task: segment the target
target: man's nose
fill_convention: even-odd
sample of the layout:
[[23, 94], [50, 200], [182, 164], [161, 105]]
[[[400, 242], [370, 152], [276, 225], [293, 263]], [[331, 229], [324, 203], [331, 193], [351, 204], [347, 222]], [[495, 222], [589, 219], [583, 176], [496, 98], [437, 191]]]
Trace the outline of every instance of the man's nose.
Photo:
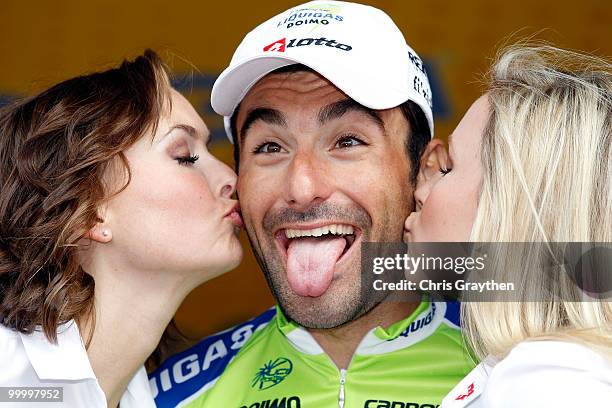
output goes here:
[[303, 209], [308, 207], [314, 203], [326, 200], [329, 196], [331, 191], [329, 171], [321, 160], [309, 153], [297, 153], [292, 161], [287, 175], [286, 186], [286, 195], [285, 199], [290, 206], [296, 209]]

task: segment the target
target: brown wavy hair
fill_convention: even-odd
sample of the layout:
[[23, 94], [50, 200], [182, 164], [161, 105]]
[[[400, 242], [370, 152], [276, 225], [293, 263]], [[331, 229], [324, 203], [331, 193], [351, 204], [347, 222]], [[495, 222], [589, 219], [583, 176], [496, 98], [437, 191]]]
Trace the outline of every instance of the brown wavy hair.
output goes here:
[[30, 333], [39, 325], [50, 342], [57, 342], [57, 327], [70, 320], [91, 317], [93, 311], [94, 279], [81, 268], [78, 259], [79, 242], [98, 221], [97, 210], [102, 202], [117, 192], [108, 191], [103, 181], [107, 169], [119, 158], [129, 177], [129, 167], [123, 152], [145, 135], [154, 133], [160, 116], [169, 105], [170, 84], [167, 72], [160, 58], [151, 49], [131, 61], [125, 61], [117, 68], [69, 79], [33, 97], [16, 102], [0, 110], [0, 323], [21, 333]]

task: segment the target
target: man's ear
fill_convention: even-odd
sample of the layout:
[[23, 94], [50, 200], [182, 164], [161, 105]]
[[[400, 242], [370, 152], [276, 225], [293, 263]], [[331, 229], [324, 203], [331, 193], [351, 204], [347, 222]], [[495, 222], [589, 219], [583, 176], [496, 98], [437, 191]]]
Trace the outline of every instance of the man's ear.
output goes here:
[[424, 182], [429, 180], [433, 177], [439, 175], [441, 170], [446, 170], [448, 167], [448, 155], [443, 141], [439, 139], [432, 139], [428, 144], [424, 152], [421, 157], [419, 172], [417, 179], [417, 182]]

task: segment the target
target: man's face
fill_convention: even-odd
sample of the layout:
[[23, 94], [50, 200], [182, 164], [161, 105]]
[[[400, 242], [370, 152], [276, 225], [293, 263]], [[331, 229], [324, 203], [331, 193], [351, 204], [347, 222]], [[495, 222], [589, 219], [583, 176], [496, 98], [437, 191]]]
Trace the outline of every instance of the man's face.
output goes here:
[[401, 241], [404, 220], [413, 209], [413, 189], [409, 179], [411, 166], [405, 148], [409, 125], [398, 108], [380, 111], [373, 111], [358, 105], [323, 77], [311, 72], [299, 72], [270, 74], [258, 82], [248, 93], [241, 103], [236, 122], [240, 155], [239, 178], [237, 188], [246, 228], [255, 253], [276, 298], [287, 315], [293, 320], [308, 328], [332, 328], [354, 319], [371, 309], [385, 297], [384, 293], [376, 292], [361, 296], [361, 242], [372, 241], [380, 242]]

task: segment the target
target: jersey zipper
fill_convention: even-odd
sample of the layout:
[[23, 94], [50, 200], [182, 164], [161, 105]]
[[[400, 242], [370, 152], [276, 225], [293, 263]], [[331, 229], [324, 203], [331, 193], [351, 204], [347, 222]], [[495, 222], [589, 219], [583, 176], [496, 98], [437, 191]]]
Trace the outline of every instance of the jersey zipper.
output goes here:
[[344, 408], [345, 398], [345, 386], [347, 369], [341, 369], [340, 372], [340, 380], [339, 401], [339, 408]]

